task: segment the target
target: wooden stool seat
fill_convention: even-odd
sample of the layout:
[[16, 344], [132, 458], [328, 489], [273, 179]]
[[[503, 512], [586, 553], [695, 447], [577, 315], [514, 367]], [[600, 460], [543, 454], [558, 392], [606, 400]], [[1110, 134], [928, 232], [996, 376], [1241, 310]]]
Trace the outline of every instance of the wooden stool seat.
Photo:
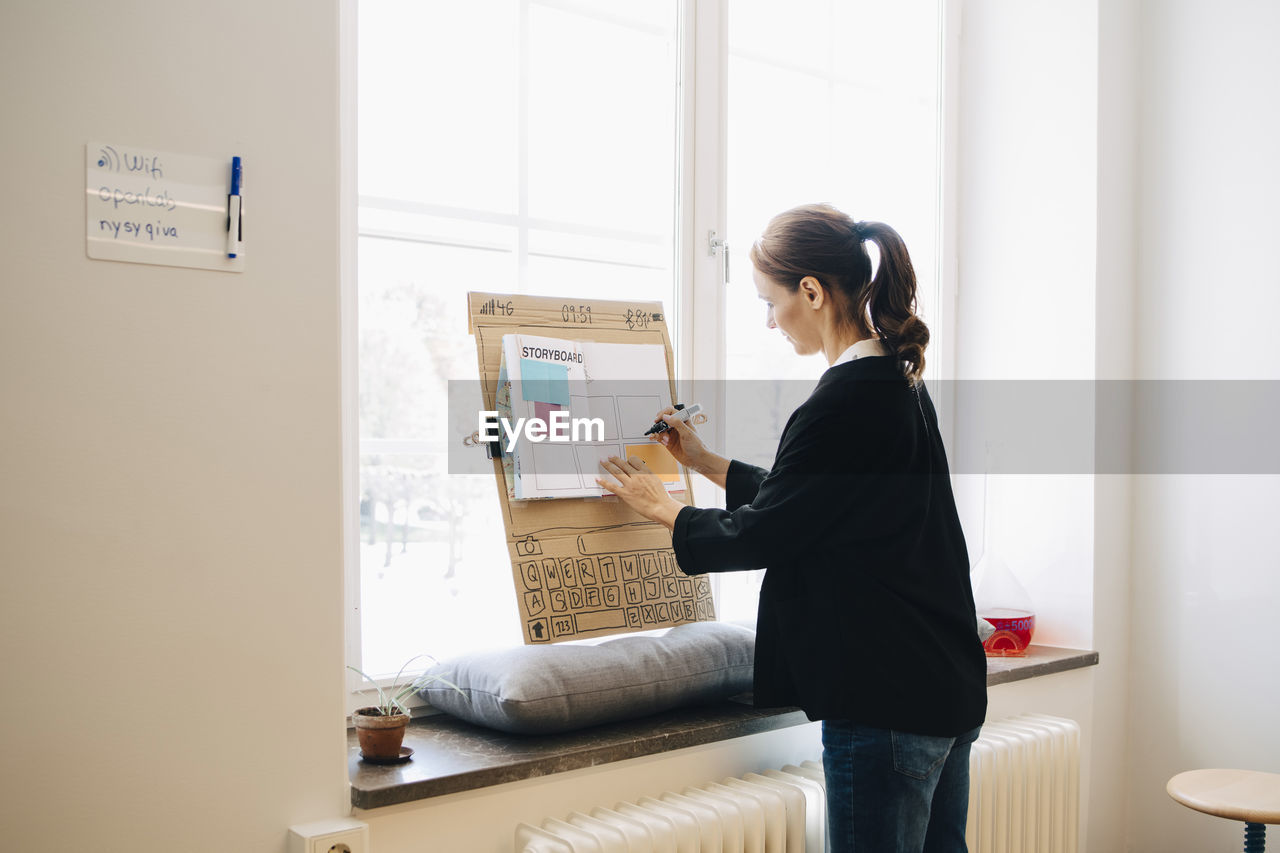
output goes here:
[[1167, 791], [1174, 800], [1192, 809], [1208, 814], [1244, 822], [1245, 827], [1244, 853], [1265, 853], [1266, 824], [1280, 824], [1280, 775], [1266, 772], [1228, 769], [1201, 769], [1180, 773], [1171, 778], [1167, 784]]
[[1172, 798], [1185, 806], [1204, 813], [1250, 823], [1280, 824], [1280, 774], [1244, 770], [1222, 769], [1198, 769], [1177, 774], [1168, 781], [1167, 790]]

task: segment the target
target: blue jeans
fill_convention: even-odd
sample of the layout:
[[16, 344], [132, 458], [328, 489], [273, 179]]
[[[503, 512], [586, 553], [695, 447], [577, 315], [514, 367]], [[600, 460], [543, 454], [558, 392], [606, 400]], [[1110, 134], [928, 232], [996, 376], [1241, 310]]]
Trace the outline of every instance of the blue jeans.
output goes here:
[[920, 735], [864, 726], [845, 721], [822, 721], [830, 853], [963, 853], [967, 850], [965, 839], [969, 794], [969, 748], [979, 735], [980, 726], [956, 738]]

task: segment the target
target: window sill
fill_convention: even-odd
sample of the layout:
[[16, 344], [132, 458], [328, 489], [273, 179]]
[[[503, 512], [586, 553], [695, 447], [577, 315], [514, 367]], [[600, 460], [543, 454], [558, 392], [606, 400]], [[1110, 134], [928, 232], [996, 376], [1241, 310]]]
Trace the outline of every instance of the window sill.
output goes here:
[[[714, 705], [680, 709], [644, 718], [605, 725], [557, 735], [519, 736], [481, 728], [443, 714], [411, 721], [404, 744], [414, 750], [413, 760], [398, 766], [367, 765], [361, 761], [354, 731], [347, 732], [352, 806], [362, 809], [372, 809], [731, 739], [809, 723], [803, 712], [795, 709], [756, 709], [740, 701], [730, 700]], [[988, 658], [988, 687], [1098, 664], [1098, 652], [1032, 645], [1026, 658]]]

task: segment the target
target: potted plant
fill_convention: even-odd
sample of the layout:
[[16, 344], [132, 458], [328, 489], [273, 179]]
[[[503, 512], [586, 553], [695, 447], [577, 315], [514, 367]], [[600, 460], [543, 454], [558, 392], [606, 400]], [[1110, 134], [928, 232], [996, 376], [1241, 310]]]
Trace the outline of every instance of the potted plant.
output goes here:
[[462, 694], [458, 687], [441, 676], [424, 673], [411, 681], [402, 684], [401, 679], [406, 668], [419, 658], [426, 657], [436, 660], [429, 655], [417, 655], [404, 664], [389, 687], [385, 689], [372, 677], [353, 666], [346, 667], [375, 685], [378, 695], [377, 704], [356, 709], [352, 715], [363, 759], [374, 762], [392, 762], [409, 759], [413, 751], [401, 748], [410, 716], [404, 700], [422, 687], [435, 682], [442, 682]]

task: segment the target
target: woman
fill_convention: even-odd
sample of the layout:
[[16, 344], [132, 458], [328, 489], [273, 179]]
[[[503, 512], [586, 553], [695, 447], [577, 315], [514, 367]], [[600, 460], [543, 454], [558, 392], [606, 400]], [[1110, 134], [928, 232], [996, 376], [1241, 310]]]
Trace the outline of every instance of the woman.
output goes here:
[[[767, 568], [760, 594], [755, 661], [755, 701], [762, 706], [796, 705], [821, 723], [832, 851], [963, 851], [968, 799], [968, 756], [986, 711], [985, 658], [978, 636], [967, 552], [955, 506], [935, 411], [921, 380], [929, 331], [914, 313], [917, 281], [899, 234], [883, 223], [856, 221], [826, 204], [788, 210], [773, 219], [751, 251], [755, 285], [767, 308], [767, 326], [779, 329], [799, 355], [821, 353], [829, 365], [812, 394], [790, 417], [770, 471], [715, 455], [670, 408], [659, 415], [671, 427], [657, 436], [679, 461], [726, 489], [727, 510], [694, 508], [675, 501], [640, 460], [612, 458], [601, 465], [613, 478], [596, 481], [644, 516], [669, 527], [678, 564], [687, 574]], [[866, 241], [876, 242], [880, 258], [874, 279]]]

